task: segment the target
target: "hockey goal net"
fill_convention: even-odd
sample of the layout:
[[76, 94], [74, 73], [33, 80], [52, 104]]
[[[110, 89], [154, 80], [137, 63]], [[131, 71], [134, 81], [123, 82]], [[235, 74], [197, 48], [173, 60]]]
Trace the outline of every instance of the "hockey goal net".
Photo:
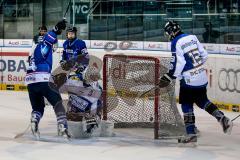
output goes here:
[[183, 135], [184, 133], [183, 121], [176, 106], [176, 100], [174, 92], [174, 83], [165, 88], [160, 89], [155, 87], [159, 81], [159, 78], [168, 71], [170, 58], [162, 58], [160, 59], [152, 57], [128, 55], [111, 55], [109, 54], [104, 56], [103, 63], [103, 119], [115, 122], [114, 123], [114, 128], [152, 128], [153, 134], [155, 139], [162, 138], [178, 137]]

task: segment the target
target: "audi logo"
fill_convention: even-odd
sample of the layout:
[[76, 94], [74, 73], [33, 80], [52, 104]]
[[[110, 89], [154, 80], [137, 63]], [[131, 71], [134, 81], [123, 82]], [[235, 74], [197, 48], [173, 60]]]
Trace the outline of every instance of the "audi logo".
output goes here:
[[236, 70], [232, 69], [221, 69], [219, 73], [218, 81], [218, 85], [220, 89], [220, 90], [224, 91], [235, 92], [240, 93], [240, 84], [238, 80], [240, 80], [240, 69]]

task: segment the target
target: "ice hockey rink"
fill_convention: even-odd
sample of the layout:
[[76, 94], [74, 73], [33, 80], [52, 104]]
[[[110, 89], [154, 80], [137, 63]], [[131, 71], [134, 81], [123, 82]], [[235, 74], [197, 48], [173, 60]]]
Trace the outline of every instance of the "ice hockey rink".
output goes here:
[[[201, 134], [198, 140], [198, 146], [194, 148], [179, 146], [176, 140], [153, 140], [152, 135], [145, 137], [135, 137], [117, 133], [115, 137], [97, 137], [86, 139], [71, 140], [71, 142], [55, 141], [50, 142], [46, 139], [45, 141], [36, 141], [30, 138], [30, 129], [27, 133], [29, 137], [14, 139], [15, 135], [25, 130], [29, 123], [31, 108], [28, 98], [27, 92], [0, 91], [1, 108], [0, 117], [0, 160], [50, 160], [54, 159], [59, 160], [72, 160], [76, 159], [91, 160], [161, 160], [203, 160], [201, 159], [208, 160], [239, 160], [240, 146], [240, 119], [237, 119], [234, 124], [232, 135], [227, 135], [223, 134], [222, 129], [215, 119], [199, 109], [195, 108], [197, 125], [201, 133]], [[47, 135], [54, 135], [57, 133], [56, 128], [56, 122], [54, 113], [51, 107], [47, 105], [44, 117], [41, 122], [40, 127], [41, 136]], [[225, 112], [228, 117], [233, 118], [240, 113]], [[47, 137], [51, 140], [50, 136]]]

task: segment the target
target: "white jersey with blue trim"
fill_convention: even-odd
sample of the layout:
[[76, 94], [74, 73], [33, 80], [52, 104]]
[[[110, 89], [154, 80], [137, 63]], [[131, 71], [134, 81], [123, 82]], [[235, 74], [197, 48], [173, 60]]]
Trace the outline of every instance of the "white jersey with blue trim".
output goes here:
[[208, 54], [199, 41], [195, 35], [190, 35], [181, 33], [172, 40], [171, 45], [172, 57], [171, 62], [171, 66], [168, 75], [174, 78], [180, 79], [180, 86], [192, 88], [196, 88], [203, 87], [207, 85], [208, 81], [206, 70], [203, 65], [206, 61], [208, 56]]

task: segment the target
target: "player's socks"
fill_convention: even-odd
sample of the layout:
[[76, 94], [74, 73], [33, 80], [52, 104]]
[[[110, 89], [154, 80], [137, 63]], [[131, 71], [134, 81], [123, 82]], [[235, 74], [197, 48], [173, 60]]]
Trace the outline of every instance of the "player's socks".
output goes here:
[[224, 117], [224, 113], [220, 111], [217, 107], [217, 106], [210, 102], [206, 104], [205, 109], [209, 114], [213, 116], [219, 121]]
[[71, 138], [70, 134], [69, 134], [67, 126], [65, 124], [59, 123], [58, 126], [58, 136], [62, 136], [66, 138]]
[[61, 115], [63, 116], [59, 116], [57, 117], [58, 127], [57, 125], [58, 131], [58, 136], [62, 136], [66, 138], [70, 138], [71, 137], [68, 131], [68, 129], [67, 120], [65, 115]]

